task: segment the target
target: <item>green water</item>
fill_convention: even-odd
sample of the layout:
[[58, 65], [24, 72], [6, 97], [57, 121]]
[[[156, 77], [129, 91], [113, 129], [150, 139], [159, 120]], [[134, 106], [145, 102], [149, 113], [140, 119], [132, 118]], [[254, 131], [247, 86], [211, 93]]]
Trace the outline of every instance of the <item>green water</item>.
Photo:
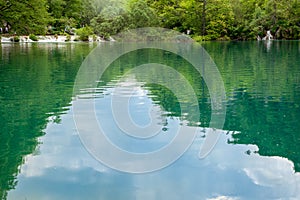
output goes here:
[[228, 97], [228, 108], [225, 129], [230, 130], [238, 130], [243, 134], [234, 135], [233, 143], [244, 144], [256, 144], [259, 148], [258, 154], [266, 156], [279, 156], [287, 158], [294, 162], [296, 172], [300, 172], [300, 134], [300, 56], [299, 58], [300, 49], [299, 42], [286, 42], [285, 41], [272, 43], [268, 50], [267, 44], [261, 43], [244, 43], [212, 44], [205, 46], [212, 57], [219, 67], [223, 77]]
[[31, 44], [20, 45], [2, 44], [1, 49], [0, 79], [1, 83], [0, 111], [1, 115], [0, 125], [1, 129], [0, 142], [0, 197], [5, 197], [7, 191], [14, 188], [17, 182], [16, 177], [19, 171], [19, 167], [24, 161], [24, 156], [35, 152], [38, 145], [38, 137], [45, 135], [44, 129], [49, 121], [49, 117], [57, 123], [60, 123], [60, 116], [67, 111], [71, 101], [74, 79], [82, 61], [92, 48], [86, 45], [77, 45], [75, 50], [75, 46], [55, 44], [50, 45], [46, 44], [39, 45]]
[[[300, 182], [300, 64], [300, 41], [274, 41], [269, 44], [262, 42], [213, 42], [202, 45], [217, 65], [224, 82], [227, 99], [227, 107], [226, 118], [222, 136], [212, 153], [202, 161], [197, 158], [197, 140], [184, 156], [172, 165], [160, 171], [142, 175], [134, 175], [115, 171], [101, 164], [90, 156], [79, 140], [72, 117], [72, 96], [75, 77], [81, 64], [95, 46], [87, 44], [27, 44], [21, 45], [1, 44], [0, 81], [0, 195], [2, 199], [157, 199], [209, 199], [223, 196], [242, 199], [297, 199]], [[211, 111], [210, 95], [204, 81], [191, 65], [180, 57], [169, 52], [151, 49], [144, 49], [129, 53], [116, 60], [104, 73], [98, 86], [97, 116], [108, 111], [109, 92], [126, 72], [138, 65], [154, 61], [171, 66], [184, 76], [192, 86], [198, 99], [200, 112], [200, 127], [204, 130], [209, 126]], [[145, 108], [138, 107], [138, 102], [133, 101], [132, 106], [133, 110], [143, 111], [150, 105], [158, 105], [163, 112], [165, 135], [161, 138], [167, 141], [172, 135], [172, 131], [183, 120], [188, 121], [189, 126], [198, 126], [199, 116], [195, 116], [193, 110], [195, 105], [191, 105], [188, 101], [180, 106], [177, 98], [169, 89], [156, 84], [146, 84], [151, 79], [151, 75], [136, 73], [130, 81], [144, 84], [141, 90], [147, 91]], [[111, 138], [116, 144], [128, 149], [133, 148], [126, 139], [112, 133]], [[150, 147], [133, 143], [141, 151], [154, 150], [162, 144], [156, 143]], [[136, 117], [138, 123], [145, 124], [149, 119], [137, 112]], [[115, 133], [108, 119], [106, 130]], [[180, 85], [173, 76], [174, 87], [180, 89]], [[189, 110], [184, 119], [181, 115], [182, 109]]]

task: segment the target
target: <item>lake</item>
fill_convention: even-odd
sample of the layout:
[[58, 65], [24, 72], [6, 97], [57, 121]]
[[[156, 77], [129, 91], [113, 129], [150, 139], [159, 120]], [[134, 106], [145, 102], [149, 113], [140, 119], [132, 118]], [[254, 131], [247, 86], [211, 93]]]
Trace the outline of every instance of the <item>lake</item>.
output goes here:
[[[81, 84], [78, 75], [83, 66], [89, 64], [88, 59], [94, 54], [93, 61], [95, 65], [105, 62], [104, 54], [95, 54], [104, 49], [116, 49], [113, 43], [90, 44], [86, 43], [55, 43], [1, 44], [0, 77], [0, 199], [26, 199], [30, 200], [57, 199], [193, 199], [300, 199], [300, 41], [250, 41], [248, 42], [208, 42], [201, 45], [210, 56], [208, 63], [215, 63], [223, 82], [226, 99], [221, 102], [226, 108], [223, 126], [215, 128], [211, 126], [215, 107], [213, 94], [220, 89], [222, 85], [212, 87], [190, 62], [177, 54], [163, 49], [143, 48], [128, 52], [107, 62], [109, 66], [101, 71], [101, 75], [95, 86], [80, 88], [80, 96], [75, 96], [76, 84]], [[131, 154], [148, 156], [147, 152], [157, 152], [175, 141], [178, 131], [193, 140], [172, 159], [166, 161], [171, 154], [161, 154], [161, 164], [153, 163], [151, 158], [143, 160], [145, 165], [141, 168], [130, 162], [131, 157], [118, 157], [99, 139], [89, 138], [82, 132], [95, 117], [101, 130], [107, 134], [101, 139], [110, 141], [117, 147]], [[205, 157], [199, 159], [199, 151], [209, 136], [209, 132], [215, 132], [219, 135], [216, 143]], [[88, 71], [85, 81], [93, 78], [95, 71]], [[159, 63], [155, 68], [144, 64], [148, 63]], [[136, 127], [146, 131], [134, 133]], [[105, 151], [97, 152], [92, 149], [98, 147]], [[147, 130], [147, 126], [151, 123], [155, 125]], [[93, 117], [87, 111], [91, 108]], [[86, 102], [93, 105], [85, 107]], [[196, 134], [192, 138], [189, 133]], [[151, 128], [156, 130], [154, 135]]]

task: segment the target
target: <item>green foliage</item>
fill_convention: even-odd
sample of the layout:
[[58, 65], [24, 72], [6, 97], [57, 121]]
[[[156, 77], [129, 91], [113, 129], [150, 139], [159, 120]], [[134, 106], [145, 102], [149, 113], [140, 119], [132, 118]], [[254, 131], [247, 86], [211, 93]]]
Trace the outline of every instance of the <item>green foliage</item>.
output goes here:
[[98, 3], [104, 2], [103, 1], [85, 0], [86, 1], [82, 1], [82, 8], [81, 21], [81, 25], [89, 25], [92, 19], [98, 15], [99, 13], [99, 7]]
[[91, 27], [87, 26], [76, 30], [76, 34], [79, 36], [79, 40], [84, 41], [89, 41], [89, 36], [93, 34], [93, 29]]
[[[187, 14], [192, 7], [189, 7], [190, 4], [187, 1], [186, 5], [181, 5], [180, 7], [180, 3], [184, 1], [170, 0], [158, 0], [160, 1], [150, 0], [152, 1], [148, 1], [150, 5], [156, 12], [161, 23], [161, 25], [167, 28], [174, 29], [183, 29], [183, 20], [190, 20], [190, 18], [186, 19], [187, 15], [181, 16], [185, 13], [181, 12], [186, 9]], [[186, 6], [186, 8], [182, 8], [181, 6]]]
[[96, 34], [101, 36], [105, 39], [107, 39], [112, 35], [114, 35], [125, 29], [128, 26], [129, 18], [128, 14], [125, 8], [125, 4], [121, 1], [108, 1], [102, 8], [98, 13], [92, 20], [91, 18], [91, 26], [94, 30]]
[[71, 36], [68, 34], [66, 34], [66, 38], [65, 42], [67, 42], [71, 41]]
[[124, 30], [144, 27], [159, 26], [159, 20], [156, 13], [155, 13], [154, 9], [148, 6], [146, 0], [130, 0], [127, 4], [117, 3], [113, 1], [109, 3], [105, 8], [103, 8], [99, 14], [91, 20], [91, 24], [96, 34], [100, 35], [106, 39], [108, 39], [112, 35], [114, 35]]
[[[80, 27], [81, 18], [83, 7], [83, 1], [81, 0], [47, 0], [48, 4], [47, 5], [48, 14], [49, 12], [51, 19], [49, 22], [49, 25], [53, 26], [55, 30], [54, 29], [55, 33], [60, 32], [68, 31], [68, 29]], [[86, 12], [88, 12], [87, 9]]]
[[0, 0], [1, 20], [4, 26], [9, 25], [9, 33], [26, 34], [30, 33], [39, 34], [62, 34], [67, 33], [73, 36], [74, 30], [82, 27], [89, 26], [93, 28], [95, 34], [102, 36], [106, 39], [124, 30], [145, 27], [157, 26], [176, 30], [180, 32], [186, 32], [190, 30], [193, 36], [202, 36], [200, 40], [225, 40], [230, 39], [243, 40], [254, 39], [258, 36], [263, 37], [269, 29], [276, 39], [300, 39], [300, 1], [296, 0], [183, 0], [42, 0], [20, 1], [10, 1]]
[[36, 35], [32, 34], [29, 35], [29, 39], [31, 39], [33, 41], [38, 41], [38, 39]]
[[13, 36], [13, 37], [9, 39], [13, 42], [19, 42], [20, 40], [19, 36]]
[[97, 35], [94, 34], [93, 37], [93, 41], [96, 42], [97, 40]]
[[1, 22], [9, 25], [10, 27], [9, 32], [13, 33], [16, 32], [19, 34], [27, 34], [31, 32], [38, 34], [45, 34], [45, 28], [47, 23], [49, 19], [49, 15], [46, 9], [46, 0], [17, 1], [7, 1], [1, 0], [0, 3], [1, 18]]
[[239, 34], [243, 39], [254, 39], [257, 35], [261, 36], [265, 36], [267, 30], [270, 30], [276, 39], [299, 39], [298, 33], [299, 33], [300, 16], [297, 12], [300, 6], [300, 1], [290, 0], [285, 1], [281, 0], [261, 0], [257, 1], [251, 0], [252, 1], [240, 0], [234, 0], [233, 7], [235, 17], [234, 22], [234, 27], [232, 37], [237, 38]]
[[265, 36], [267, 30], [271, 30], [272, 34], [278, 39], [299, 39], [300, 23], [300, 3], [296, 0], [290, 0], [286, 1], [280, 0], [224, 0], [205, 0], [201, 1], [193, 0], [148, 0], [151, 7], [158, 13], [160, 21], [164, 27], [171, 28], [183, 32], [189, 29], [195, 36], [202, 35], [201, 39], [197, 36], [197, 40], [209, 40], [240, 39], [238, 40], [255, 39], [259, 34], [261, 37]]
[[129, 19], [130, 23], [129, 27], [132, 28], [151, 27], [159, 25], [157, 15], [153, 9], [147, 5], [147, 4], [145, 0], [130, 0], [128, 4]]
[[232, 25], [234, 18], [232, 8], [230, 4], [229, 5], [229, 0], [211, 0], [209, 4], [207, 5], [207, 9], [206, 13], [207, 21], [206, 31], [209, 36], [210, 34], [210, 39], [214, 40], [218, 39], [227, 38], [229, 34], [230, 28]]
[[209, 41], [213, 39], [210, 37], [210, 35], [203, 36], [199, 35], [195, 35], [194, 37], [193, 35], [193, 40], [197, 41], [195, 42], [200, 42], [200, 43], [204, 41]]
[[119, 14], [121, 15], [112, 16], [111, 18], [107, 17], [102, 14], [101, 14], [96, 17], [92, 19], [91, 24], [96, 34], [103, 36], [107, 40], [110, 36], [115, 34], [123, 30], [126, 25], [126, 16]]

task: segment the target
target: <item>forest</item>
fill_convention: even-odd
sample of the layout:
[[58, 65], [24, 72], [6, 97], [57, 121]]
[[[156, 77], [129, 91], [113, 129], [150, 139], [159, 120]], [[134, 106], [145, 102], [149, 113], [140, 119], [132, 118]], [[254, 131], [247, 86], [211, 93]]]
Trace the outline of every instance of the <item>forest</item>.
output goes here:
[[269, 29], [275, 39], [300, 39], [300, 2], [297, 0], [0, 0], [0, 31], [2, 34], [23, 35], [29, 34], [50, 35], [75, 34], [94, 34], [106, 38], [125, 30], [144, 27], [162, 27], [190, 34], [196, 41], [209, 40], [254, 40], [259, 36], [264, 37]]

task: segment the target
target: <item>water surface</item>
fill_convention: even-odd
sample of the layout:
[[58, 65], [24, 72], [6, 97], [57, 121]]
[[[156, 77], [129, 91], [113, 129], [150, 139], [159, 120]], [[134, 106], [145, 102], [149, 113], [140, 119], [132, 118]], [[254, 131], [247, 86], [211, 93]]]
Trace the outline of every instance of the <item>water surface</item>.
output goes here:
[[[189, 63], [172, 53], [150, 49], [138, 50], [120, 57], [106, 70], [98, 84], [95, 102], [96, 114], [102, 121], [111, 141], [128, 151], [143, 152], [153, 151], [167, 144], [174, 137], [177, 127], [196, 128], [200, 129], [194, 142], [185, 154], [173, 164], [159, 171], [145, 174], [129, 174], [113, 170], [94, 159], [87, 151], [80, 141], [73, 119], [72, 100], [73, 84], [78, 70], [82, 62], [95, 46], [87, 44], [27, 44], [21, 45], [1, 44], [0, 81], [0, 117], [0, 197], [4, 199], [219, 199], [223, 197], [227, 199], [299, 199], [300, 179], [300, 124], [300, 43], [296, 41], [273, 41], [272, 43], [256, 42], [210, 42], [203, 45], [218, 67], [223, 78], [227, 97], [227, 110], [225, 124], [223, 130], [218, 130], [221, 136], [214, 150], [204, 159], [198, 159], [199, 150], [209, 129], [211, 110], [209, 91], [201, 77]], [[120, 85], [124, 86], [119, 95], [129, 95], [128, 87], [136, 90], [129, 103], [133, 119], [140, 127], [150, 122], [149, 116], [145, 114], [150, 109], [155, 109], [158, 114], [157, 119], [163, 130], [149, 141], [135, 140], [122, 133], [112, 121], [110, 105], [114, 89]], [[172, 67], [182, 74], [192, 86], [198, 98], [200, 117], [193, 115], [193, 105], [187, 101], [181, 109], [177, 98], [168, 88], [155, 84], [149, 84], [151, 75], [132, 72], [133, 67], [154, 60]], [[169, 81], [174, 82], [174, 88], [183, 89], [176, 76]], [[152, 72], [164, 75], [164, 70]], [[183, 116], [182, 109], [189, 110]]]

